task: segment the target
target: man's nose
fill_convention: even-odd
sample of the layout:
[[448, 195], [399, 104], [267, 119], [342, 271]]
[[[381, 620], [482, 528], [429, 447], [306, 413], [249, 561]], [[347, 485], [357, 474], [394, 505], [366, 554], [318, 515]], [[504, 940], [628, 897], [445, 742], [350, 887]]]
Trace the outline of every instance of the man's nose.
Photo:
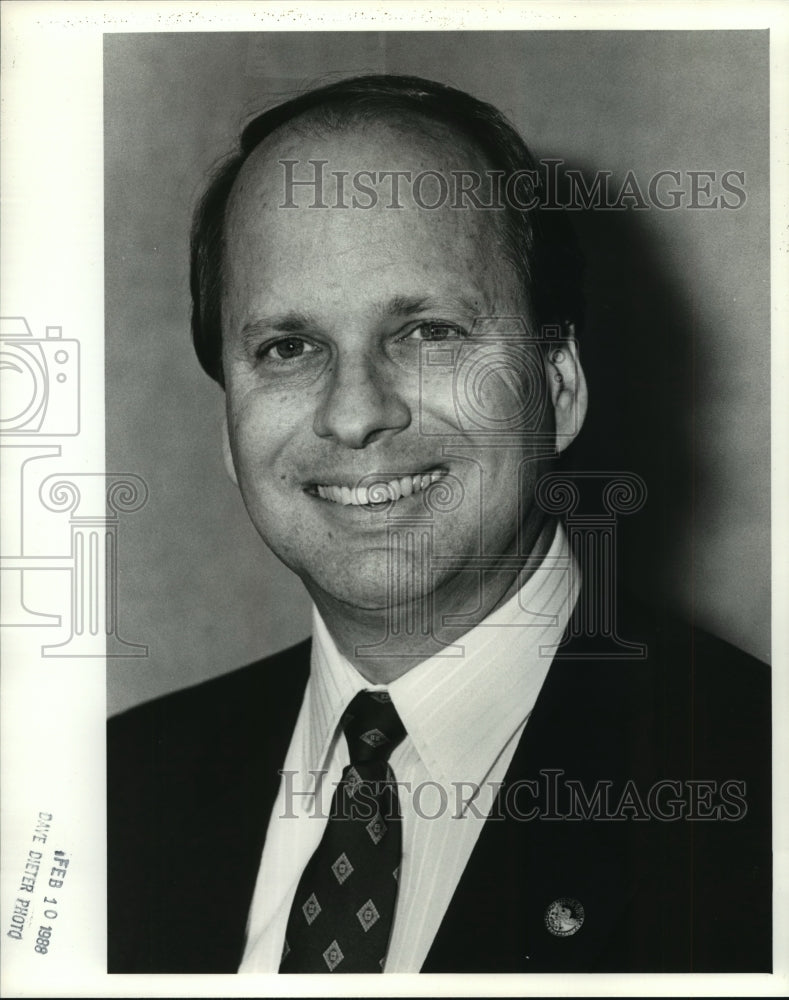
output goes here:
[[315, 416], [313, 426], [315, 433], [321, 438], [331, 438], [348, 448], [357, 449], [363, 448], [388, 435], [393, 435], [409, 426], [412, 417], [410, 408], [380, 364], [372, 357], [358, 357], [353, 359], [336, 358], [328, 374], [328, 384]]

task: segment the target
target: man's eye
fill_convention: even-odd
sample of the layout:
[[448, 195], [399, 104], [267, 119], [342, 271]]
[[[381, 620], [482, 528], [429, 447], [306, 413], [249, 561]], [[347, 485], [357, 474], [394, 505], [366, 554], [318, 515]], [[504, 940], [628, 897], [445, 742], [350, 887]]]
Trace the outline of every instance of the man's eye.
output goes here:
[[426, 341], [441, 341], [449, 339], [459, 339], [466, 336], [465, 331], [460, 327], [453, 324], [436, 322], [431, 322], [427, 323], [423, 323], [413, 329], [410, 334], [414, 339]]
[[276, 341], [265, 346], [259, 353], [259, 357], [263, 359], [282, 360], [282, 361], [294, 359], [313, 352], [316, 348], [311, 344], [297, 337], [288, 337]]

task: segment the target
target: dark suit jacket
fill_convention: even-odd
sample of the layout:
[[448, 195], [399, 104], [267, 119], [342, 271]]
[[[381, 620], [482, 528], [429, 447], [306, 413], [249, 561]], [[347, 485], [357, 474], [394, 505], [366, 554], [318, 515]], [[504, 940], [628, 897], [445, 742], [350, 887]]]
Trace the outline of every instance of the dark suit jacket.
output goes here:
[[[424, 972], [770, 971], [771, 967], [770, 710], [769, 669], [724, 643], [653, 614], [629, 620], [622, 636], [647, 643], [647, 659], [571, 658], [589, 651], [585, 639], [570, 640], [553, 663], [510, 766], [494, 812], [485, 825], [424, 964]], [[234, 973], [242, 955], [246, 921], [278, 779], [308, 678], [310, 645], [308, 641], [260, 662], [129, 711], [110, 721], [108, 750], [109, 804], [109, 972]], [[584, 923], [572, 936], [555, 936], [545, 923], [546, 908], [563, 896], [582, 903]], [[685, 801], [686, 818], [660, 819], [653, 814], [671, 815], [670, 799]], [[584, 796], [572, 810], [567, 781], [577, 781]], [[543, 818], [526, 820], [538, 794]], [[546, 796], [549, 783], [558, 790], [556, 803]]]

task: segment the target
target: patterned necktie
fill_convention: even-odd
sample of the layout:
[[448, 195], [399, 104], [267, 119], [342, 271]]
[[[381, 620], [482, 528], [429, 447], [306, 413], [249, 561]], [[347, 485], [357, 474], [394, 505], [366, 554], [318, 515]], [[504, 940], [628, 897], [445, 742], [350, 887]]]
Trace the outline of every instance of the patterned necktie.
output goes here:
[[383, 970], [395, 909], [401, 853], [401, 827], [397, 787], [387, 758], [405, 736], [405, 730], [387, 692], [362, 691], [353, 699], [341, 720], [351, 759], [333, 796], [330, 816], [322, 839], [301, 877], [290, 912], [280, 968], [281, 973], [318, 972], [378, 973]]

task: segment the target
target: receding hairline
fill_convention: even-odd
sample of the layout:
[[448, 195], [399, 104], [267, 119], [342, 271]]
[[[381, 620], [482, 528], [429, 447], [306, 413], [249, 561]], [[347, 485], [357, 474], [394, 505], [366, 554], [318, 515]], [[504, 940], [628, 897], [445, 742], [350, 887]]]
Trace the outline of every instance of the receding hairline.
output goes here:
[[[227, 197], [222, 239], [224, 257], [228, 250], [228, 234], [234, 223], [234, 209], [248, 184], [255, 185], [251, 175], [263, 169], [272, 170], [276, 165], [278, 152], [294, 138], [317, 139], [359, 131], [362, 126], [371, 123], [395, 136], [400, 133], [409, 140], [419, 137], [424, 138], [425, 151], [443, 150], [435, 165], [444, 171], [463, 170], [494, 171], [492, 160], [478, 141], [439, 117], [424, 113], [417, 109], [386, 109], [375, 114], [373, 109], [339, 108], [336, 114], [326, 115], [323, 107], [311, 108], [279, 126], [266, 136], [249, 152], [240, 168]], [[511, 268], [522, 284], [526, 302], [530, 301], [528, 276], [524, 274], [522, 264], [511, 251], [510, 222], [507, 210], [488, 211], [469, 208], [481, 225], [480, 236], [489, 242], [489, 247], [499, 247], [503, 263]]]
[[357, 132], [362, 125], [372, 124], [395, 135], [399, 132], [410, 139], [420, 135], [425, 140], [426, 146], [439, 147], [443, 144], [449, 157], [465, 152], [469, 156], [465, 169], [494, 170], [492, 158], [482, 146], [458, 126], [440, 117], [418, 109], [398, 108], [379, 110], [372, 108], [346, 108], [330, 104], [307, 109], [296, 117], [281, 124], [261, 140], [245, 157], [228, 195], [226, 208], [230, 209], [237, 193], [239, 183], [260, 160], [294, 137], [318, 139], [339, 134]]
[[[250, 194], [254, 200], [262, 190], [269, 208], [273, 207], [265, 187], [272, 181], [282, 151], [294, 137], [308, 139], [332, 138], [343, 133], [358, 133], [365, 122], [359, 115], [347, 114], [326, 123], [319, 109], [311, 109], [295, 119], [284, 123], [265, 137], [249, 152], [228, 195], [223, 230], [223, 268], [227, 266], [238, 224], [244, 225], [246, 212], [237, 212], [239, 200]], [[493, 170], [491, 161], [476, 142], [436, 118], [434, 126], [425, 114], [407, 111], [369, 117], [375, 126], [395, 136], [400, 133], [409, 141], [423, 139], [425, 154], [434, 151], [435, 162], [425, 168], [448, 174], [455, 170]], [[510, 270], [518, 288], [528, 326], [535, 320], [529, 279], [510, 249], [508, 213], [504, 210], [489, 211], [467, 208], [459, 214], [467, 219], [471, 211], [475, 230], [468, 232], [469, 245], [478, 240], [491, 255], [497, 255], [502, 266]], [[326, 166], [326, 183], [331, 175], [332, 164]], [[420, 206], [404, 204], [403, 208], [421, 210]], [[332, 196], [327, 188], [323, 193], [327, 200]], [[388, 214], [383, 198], [379, 205]], [[223, 282], [223, 299], [228, 285]], [[374, 169], [375, 163], [364, 164]], [[312, 211], [309, 205], [302, 208]]]

